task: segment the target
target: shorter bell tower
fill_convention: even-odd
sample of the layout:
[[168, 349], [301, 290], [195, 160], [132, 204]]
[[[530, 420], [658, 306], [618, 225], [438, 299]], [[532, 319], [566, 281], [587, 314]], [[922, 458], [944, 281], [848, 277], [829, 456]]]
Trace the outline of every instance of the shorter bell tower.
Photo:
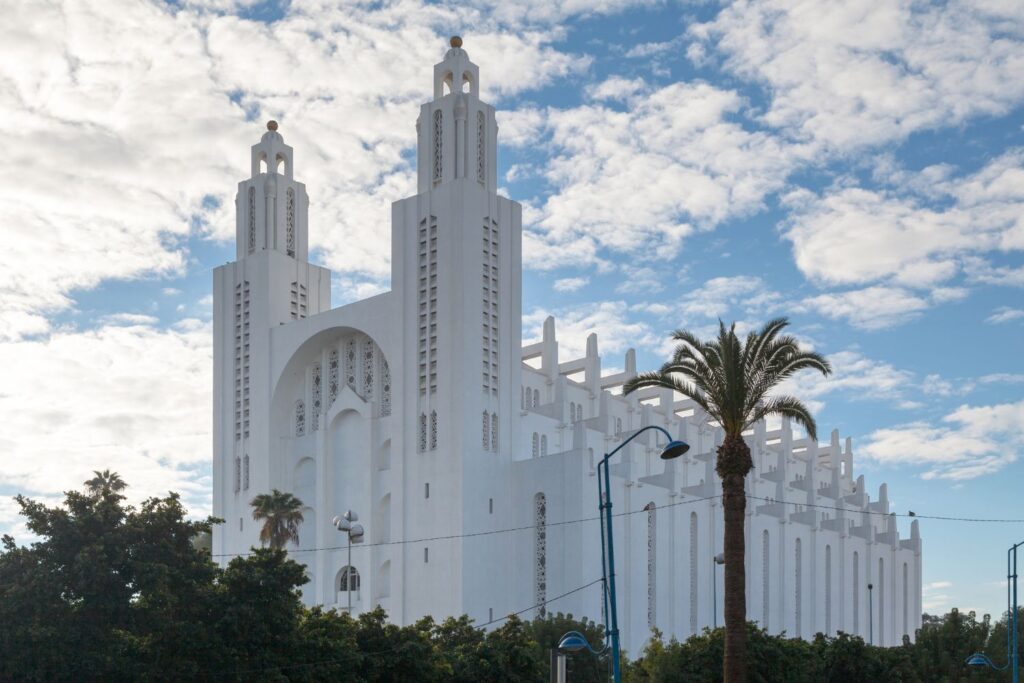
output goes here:
[[213, 293], [214, 353], [214, 514], [233, 526], [232, 547], [224, 547], [224, 537], [215, 526], [214, 553], [241, 552], [258, 543], [256, 524], [252, 521], [249, 503], [255, 494], [267, 492], [271, 480], [270, 427], [270, 330], [281, 325], [296, 323], [330, 308], [330, 270], [308, 263], [308, 198], [304, 184], [295, 180], [293, 149], [284, 142], [276, 121], [269, 121], [260, 142], [251, 147], [251, 176], [239, 183], [236, 198], [236, 261], [215, 268]]

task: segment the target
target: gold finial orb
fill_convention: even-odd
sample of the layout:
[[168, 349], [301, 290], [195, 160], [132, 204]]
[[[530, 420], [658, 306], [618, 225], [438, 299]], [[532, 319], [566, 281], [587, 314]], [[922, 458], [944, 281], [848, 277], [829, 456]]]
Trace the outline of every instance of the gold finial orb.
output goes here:
[[450, 38], [450, 46], [453, 48], [461, 48], [463, 42], [461, 37], [456, 35]]
[[276, 131], [278, 128], [278, 124], [275, 120], [271, 120], [267, 122], [266, 126], [269, 131]]

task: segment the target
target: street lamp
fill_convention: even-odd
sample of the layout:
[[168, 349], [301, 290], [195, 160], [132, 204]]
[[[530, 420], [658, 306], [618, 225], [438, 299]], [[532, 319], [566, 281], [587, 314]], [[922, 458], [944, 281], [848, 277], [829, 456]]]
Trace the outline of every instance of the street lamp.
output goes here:
[[364, 530], [362, 525], [354, 523], [358, 520], [358, 515], [351, 510], [347, 510], [342, 516], [335, 516], [332, 521], [336, 529], [347, 534], [348, 542], [348, 557], [345, 578], [346, 576], [346, 587], [348, 595], [348, 611], [350, 615], [352, 611], [352, 592], [353, 570], [351, 559], [351, 549], [353, 543], [362, 543], [364, 536]]
[[978, 667], [988, 667], [1000, 671], [1011, 667], [1012, 683], [1019, 683], [1019, 667], [1017, 618], [1018, 614], [1017, 591], [1017, 548], [1024, 545], [1024, 540], [1010, 547], [1007, 554], [1007, 597], [1009, 617], [1007, 640], [1008, 663], [1002, 667], [996, 666], [988, 656], [983, 653], [975, 653], [966, 660], [966, 665]]
[[[607, 607], [610, 611], [610, 628], [607, 634], [610, 639], [614, 683], [621, 683], [619, 633], [617, 619], [612, 522], [612, 510], [609, 467], [608, 462], [611, 457], [643, 432], [654, 428], [664, 434], [669, 441], [660, 454], [661, 459], [668, 460], [681, 456], [689, 450], [689, 445], [682, 441], [674, 440], [666, 430], [656, 425], [649, 425], [636, 431], [613, 450], [605, 455], [598, 465], [599, 506], [602, 516], [602, 544], [603, 578], [608, 594]], [[607, 536], [607, 554], [605, 554], [605, 540]], [[603, 470], [603, 491], [602, 488], [602, 468]], [[606, 624], [609, 623], [606, 613]]]
[[713, 558], [712, 574], [713, 584], [713, 628], [717, 630], [717, 574], [715, 570], [716, 565], [724, 565], [725, 561], [724, 553], [718, 553]]

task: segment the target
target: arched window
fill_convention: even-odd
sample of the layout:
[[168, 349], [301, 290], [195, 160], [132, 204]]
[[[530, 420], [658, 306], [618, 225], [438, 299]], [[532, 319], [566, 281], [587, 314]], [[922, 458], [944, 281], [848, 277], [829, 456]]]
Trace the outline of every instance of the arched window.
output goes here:
[[295, 407], [295, 437], [302, 437], [305, 433], [305, 405], [303, 400], [297, 400]]
[[426, 451], [427, 447], [427, 418], [425, 414], [421, 413], [419, 417], [419, 450], [422, 452]]
[[535, 389], [533, 391], [533, 407], [539, 406], [540, 402], [540, 394], [539, 390]]
[[498, 417], [495, 413], [491, 413], [491, 450], [495, 452], [499, 452], [498, 423]]
[[690, 596], [689, 604], [690, 620], [690, 634], [696, 634], [698, 629], [698, 518], [696, 512], [691, 512], [690, 519]]
[[853, 551], [852, 573], [853, 585], [852, 595], [853, 601], [853, 633], [860, 636], [860, 629], [859, 616], [860, 612], [859, 595], [859, 587], [860, 583], [859, 574], [859, 555], [857, 551]]
[[532, 457], [536, 459], [539, 455], [539, 435], [535, 431], [532, 435]]
[[434, 148], [433, 171], [433, 182], [437, 183], [442, 180], [443, 168], [443, 159], [442, 155], [443, 145], [443, 115], [441, 110], [435, 110], [433, 117], [433, 144]]
[[338, 572], [336, 580], [336, 589], [339, 594], [351, 592], [358, 592], [360, 589], [360, 576], [358, 570], [352, 566], [345, 566]]
[[543, 617], [546, 613], [546, 514], [546, 498], [544, 493], [540, 492], [535, 495], [535, 604], [539, 605], [539, 615]]
[[436, 410], [432, 410], [430, 418], [430, 450], [434, 450], [437, 448], [438, 438], [438, 418]]
[[490, 432], [490, 413], [485, 409], [482, 414], [482, 444], [484, 449], [487, 450], [489, 446]]
[[762, 536], [762, 627], [767, 630], [769, 629], [770, 619], [770, 542], [768, 530], [764, 530]]
[[802, 637], [802, 547], [801, 539], [797, 538], [795, 542], [795, 630], [795, 634], [797, 638]]
[[884, 563], [883, 558], [878, 558], [878, 578], [877, 582], [878, 592], [878, 601], [877, 605], [879, 645], [885, 645], [885, 613], [884, 592], [885, 586]]
[[540, 440], [540, 453], [541, 457], [547, 457], [547, 440], [546, 435], [541, 435]]
[[657, 585], [656, 526], [656, 507], [653, 501], [644, 507], [647, 512], [647, 600], [648, 626], [653, 629], [656, 625], [656, 610], [657, 598], [656, 589]]
[[825, 553], [825, 631], [826, 635], [830, 635], [832, 631], [831, 623], [832, 607], [832, 569], [831, 546], [826, 544]]

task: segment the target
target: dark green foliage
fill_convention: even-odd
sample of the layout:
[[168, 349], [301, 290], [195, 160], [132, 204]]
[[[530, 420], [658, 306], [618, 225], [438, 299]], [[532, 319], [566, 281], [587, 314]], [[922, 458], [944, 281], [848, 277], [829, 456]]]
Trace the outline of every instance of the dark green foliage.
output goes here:
[[[109, 485], [83, 494], [68, 492], [63, 506], [53, 508], [18, 497], [29, 529], [41, 539], [26, 549], [5, 536], [0, 551], [0, 680], [37, 681], [145, 680], [338, 681], [345, 683], [527, 683], [549, 681], [550, 651], [567, 631], [581, 631], [596, 650], [604, 646], [602, 626], [559, 613], [527, 622], [511, 615], [496, 629], [485, 633], [464, 616], [436, 623], [428, 617], [404, 628], [390, 623], [380, 608], [353, 618], [345, 613], [301, 606], [299, 588], [307, 581], [302, 568], [279, 549], [261, 548], [220, 568], [193, 541], [219, 520], [189, 521], [176, 494], [131, 506]], [[812, 642], [769, 635], [752, 624], [747, 624], [747, 664], [750, 683], [950, 683], [962, 681], [1010, 681], [1009, 672], [971, 671], [963, 663], [969, 654], [983, 649], [1000, 665], [1006, 663], [1007, 615], [995, 624], [953, 611], [943, 617], [926, 617], [916, 643], [894, 648], [872, 647], [844, 633], [830, 639], [819, 634]], [[721, 682], [725, 638], [720, 628], [677, 643], [656, 635], [634, 662], [624, 661], [625, 679], [634, 683]], [[575, 683], [606, 682], [609, 659], [583, 652], [568, 656], [569, 679]]]

